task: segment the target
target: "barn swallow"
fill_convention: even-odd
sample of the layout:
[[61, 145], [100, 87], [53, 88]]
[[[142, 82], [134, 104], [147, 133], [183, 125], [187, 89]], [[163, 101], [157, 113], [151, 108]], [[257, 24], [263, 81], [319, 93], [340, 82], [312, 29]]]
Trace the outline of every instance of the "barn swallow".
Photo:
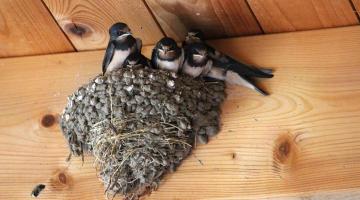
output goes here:
[[164, 37], [157, 43], [152, 52], [152, 56], [151, 61], [154, 68], [157, 68], [170, 71], [176, 73], [178, 72], [182, 65], [184, 60], [184, 53], [183, 49], [178, 46], [176, 42], [172, 38], [166, 37]]
[[208, 50], [206, 46], [202, 43], [195, 42], [185, 47], [185, 59], [182, 68], [182, 72], [195, 78], [198, 77], [202, 76], [206, 76], [207, 74], [211, 69], [213, 64], [212, 59], [209, 58], [208, 54]]
[[123, 63], [128, 56], [132, 53], [137, 52], [141, 52], [142, 43], [140, 39], [133, 37], [131, 32], [127, 24], [119, 22], [112, 25], [109, 30], [110, 38], [106, 51], [103, 62], [102, 69], [104, 75], [107, 72], [113, 71], [121, 67], [122, 67]]
[[208, 49], [204, 43], [194, 42], [194, 43], [187, 45], [185, 49], [185, 60], [182, 68], [182, 72], [191, 76], [195, 78], [200, 77], [211, 78], [224, 81], [231, 84], [235, 84], [247, 87], [256, 91], [265, 96], [269, 94], [257, 86], [256, 86], [254, 81], [249, 77], [238, 73], [229, 69], [222, 63], [218, 61], [212, 59], [209, 55]]
[[268, 69], [258, 69], [252, 66], [247, 65], [238, 61], [233, 58], [218, 51], [205, 43], [204, 38], [202, 31], [193, 29], [189, 31], [183, 43], [183, 47], [185, 47], [190, 44], [195, 42], [199, 42], [203, 43], [207, 46], [209, 53], [210, 58], [220, 63], [223, 63], [227, 65], [223, 65], [221, 66], [226, 66], [228, 69], [233, 71], [240, 75], [243, 75], [248, 77], [267, 78], [271, 78], [273, 77], [272, 70]]
[[150, 60], [140, 53], [138, 52], [134, 52], [128, 56], [124, 62], [123, 67], [127, 67], [135, 69], [138, 68], [151, 67], [151, 63]]

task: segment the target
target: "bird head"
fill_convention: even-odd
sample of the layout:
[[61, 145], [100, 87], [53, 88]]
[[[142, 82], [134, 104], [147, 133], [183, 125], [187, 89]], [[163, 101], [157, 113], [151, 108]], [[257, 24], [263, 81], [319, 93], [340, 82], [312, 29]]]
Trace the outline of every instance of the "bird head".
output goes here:
[[160, 58], [167, 59], [175, 58], [177, 55], [179, 47], [177, 45], [176, 41], [173, 39], [168, 37], [164, 37], [158, 42], [156, 46], [156, 50]]
[[202, 43], [192, 43], [188, 48], [189, 54], [191, 58], [194, 62], [201, 62], [205, 61], [208, 57], [208, 50], [206, 46]]
[[123, 38], [128, 35], [130, 35], [132, 34], [130, 29], [127, 24], [120, 22], [114, 24], [110, 27], [109, 32], [111, 40], [115, 40]]
[[204, 40], [204, 35], [202, 31], [198, 29], [192, 29], [190, 30], [189, 30], [187, 34], [185, 39], [186, 43], [189, 43], [200, 42]]
[[138, 65], [139, 65], [140, 61], [140, 53], [136, 52], [131, 54], [126, 58], [126, 60], [124, 62], [123, 66], [126, 67], [134, 68], [135, 67]]

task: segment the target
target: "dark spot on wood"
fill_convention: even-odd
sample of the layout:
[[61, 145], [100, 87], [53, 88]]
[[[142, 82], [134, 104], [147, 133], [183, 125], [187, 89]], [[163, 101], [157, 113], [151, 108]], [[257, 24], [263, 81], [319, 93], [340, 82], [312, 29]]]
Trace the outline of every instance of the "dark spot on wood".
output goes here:
[[287, 136], [286, 137], [282, 136], [276, 142], [273, 154], [274, 154], [274, 158], [276, 161], [281, 163], [284, 164], [288, 158], [291, 152], [291, 145], [289, 140]]
[[67, 180], [66, 175], [63, 173], [59, 173], [58, 175], [59, 181], [60, 183], [65, 184], [66, 184]]
[[233, 130], [228, 130], [228, 132], [233, 132]]
[[43, 184], [39, 184], [35, 186], [32, 191], [31, 194], [32, 197], [38, 197], [42, 190], [44, 190], [46, 186]]
[[73, 24], [73, 26], [69, 29], [73, 34], [81, 36], [86, 33], [86, 32], [85, 28], [84, 28], [80, 26], [75, 25], [77, 24]]
[[236, 153], [232, 153], [232, 159], [236, 159], [237, 156]]
[[288, 133], [289, 134], [281, 134], [276, 140], [274, 144], [273, 153], [273, 169], [276, 169], [276, 171], [280, 170], [288, 169], [296, 167], [295, 165], [298, 155], [298, 149], [297, 145], [294, 141], [294, 139], [293, 135]]
[[194, 156], [196, 158], [200, 165], [204, 165], [202, 161], [196, 157], [195, 153]]
[[77, 36], [82, 37], [80, 38], [90, 35], [91, 31], [91, 29], [85, 25], [84, 24], [74, 23], [69, 23], [64, 26], [65, 32], [70, 33]]
[[70, 174], [67, 173], [67, 169], [65, 168], [61, 168], [63, 169], [58, 169], [54, 172], [52, 177], [51, 177], [49, 182], [49, 186], [52, 191], [59, 191], [66, 190], [72, 187], [73, 183], [73, 181], [70, 175]]
[[284, 141], [284, 142], [280, 144], [279, 149], [278, 149], [281, 156], [283, 157], [287, 157], [290, 151], [290, 145], [288, 141]]
[[46, 114], [41, 120], [42, 127], [43, 126], [47, 128], [53, 126], [56, 121], [56, 119], [54, 115], [50, 114]]

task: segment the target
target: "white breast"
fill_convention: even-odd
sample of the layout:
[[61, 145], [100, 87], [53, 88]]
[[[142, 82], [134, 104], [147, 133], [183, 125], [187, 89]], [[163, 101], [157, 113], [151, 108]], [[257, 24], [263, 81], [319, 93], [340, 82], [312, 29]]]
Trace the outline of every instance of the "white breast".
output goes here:
[[158, 58], [157, 63], [160, 69], [169, 70], [167, 71], [177, 72], [179, 68], [180, 64], [179, 59], [172, 61], [170, 61], [160, 60]]
[[207, 75], [211, 69], [212, 67], [212, 61], [210, 60], [205, 64], [207, 65], [197, 67], [193, 67], [189, 65], [187, 61], [184, 63], [183, 67], [183, 71], [184, 73], [189, 75], [193, 77], [199, 77], [201, 75]]
[[193, 67], [188, 64], [188, 62], [185, 62], [183, 66], [183, 71], [184, 73], [193, 77], [197, 77], [201, 75], [203, 71], [204, 67], [203, 69], [203, 65], [202, 67]]
[[184, 60], [184, 56], [183, 49], [181, 55], [178, 59], [177, 59], [173, 61], [169, 61], [157, 59], [157, 64], [160, 69], [162, 69], [174, 72], [178, 72], [179, 69], [182, 65]]
[[106, 71], [108, 72], [113, 71], [120, 68], [123, 64], [125, 60], [131, 52], [131, 50], [129, 49], [127, 50], [115, 50], [113, 57], [111, 61], [108, 66]]
[[227, 71], [226, 75], [225, 80], [227, 83], [239, 85], [244, 86], [251, 89], [254, 89], [254, 85], [250, 83], [246, 80], [240, 76], [236, 73], [232, 71], [228, 70], [230, 71]]

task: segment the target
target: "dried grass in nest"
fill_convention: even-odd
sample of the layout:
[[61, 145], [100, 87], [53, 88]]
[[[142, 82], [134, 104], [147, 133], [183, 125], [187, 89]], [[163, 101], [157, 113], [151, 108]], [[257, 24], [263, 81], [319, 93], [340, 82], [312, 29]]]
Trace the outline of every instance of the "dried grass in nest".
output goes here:
[[[191, 150], [193, 139], [182, 129], [176, 126], [175, 122], [166, 122], [162, 121], [160, 116], [157, 118], [153, 118], [149, 120], [139, 120], [134, 117], [123, 119], [115, 118], [111, 123], [108, 119], [94, 125], [91, 130], [91, 136], [89, 139], [89, 145], [93, 146], [93, 154], [95, 158], [95, 164], [100, 173], [101, 180], [104, 182], [107, 192], [113, 195], [119, 193], [131, 199], [156, 189], [161, 177], [169, 170], [173, 171], [180, 162]], [[134, 127], [132, 123], [136, 124]]]

